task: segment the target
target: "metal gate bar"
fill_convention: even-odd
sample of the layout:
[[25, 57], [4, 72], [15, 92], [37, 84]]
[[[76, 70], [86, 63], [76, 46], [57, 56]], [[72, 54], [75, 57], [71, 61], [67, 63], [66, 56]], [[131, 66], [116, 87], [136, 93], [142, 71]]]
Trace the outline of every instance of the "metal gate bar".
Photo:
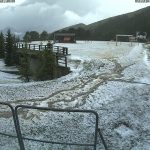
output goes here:
[[[94, 150], [96, 150], [97, 144], [97, 138], [98, 132], [100, 137], [100, 138], [105, 149], [105, 150], [109, 150], [108, 149], [102, 134], [99, 128], [98, 127], [98, 123], [99, 119], [98, 114], [96, 111], [90, 110], [78, 110], [62, 109], [58, 109], [43, 107], [39, 107], [23, 105], [17, 105], [15, 108], [15, 110], [9, 103], [1, 102], [0, 101], [0, 105], [4, 105], [8, 106], [11, 110], [13, 119], [16, 132], [17, 136], [13, 135], [5, 134], [7, 133], [1, 133], [0, 131], [0, 135], [8, 136], [9, 137], [16, 138], [18, 139], [19, 147], [20, 145], [20, 150], [25, 150], [24, 144], [24, 140], [28, 140], [38, 142], [48, 143], [55, 144], [70, 145], [87, 146], [93, 146]], [[65, 143], [57, 142], [42, 140], [35, 139], [31, 138], [23, 137], [21, 132], [19, 120], [18, 113], [19, 108], [28, 109], [32, 109], [41, 110], [57, 112], [65, 112], [69, 113], [74, 112], [85, 113], [94, 114], [96, 118], [95, 127], [94, 143], [92, 144], [88, 144], [72, 143]]]
[[[87, 144], [83, 144], [69, 143], [64, 143], [62, 144], [69, 145], [73, 145], [88, 146], [93, 146], [94, 150], [96, 150], [97, 143], [97, 139], [98, 123], [98, 116], [97, 112], [96, 112], [92, 110], [78, 110], [62, 109], [58, 109], [43, 107], [30, 106], [22, 105], [18, 105], [15, 107], [15, 111], [17, 119], [16, 118], [17, 122], [16, 122], [18, 127], [21, 133], [20, 126], [18, 115], [18, 110], [19, 108], [28, 109], [44, 110], [45, 111], [61, 112], [69, 112], [67, 113], [74, 112], [85, 113], [89, 113], [94, 114], [96, 118], [95, 127], [94, 143], [95, 144], [89, 144], [91, 145]], [[42, 142], [46, 142], [48, 141], [41, 140], [37, 140]], [[57, 144], [61, 144], [63, 143], [57, 142], [54, 143]], [[31, 140], [34, 141], [34, 139]], [[23, 139], [22, 136], [21, 138]], [[28, 139], [30, 140], [29, 137]]]
[[3, 135], [11, 137], [16, 137], [18, 140], [19, 145], [21, 150], [24, 150], [23, 141], [21, 138], [21, 135], [18, 129], [18, 125], [17, 127], [18, 124], [17, 123], [15, 111], [13, 107], [11, 107], [13, 106], [8, 103], [2, 102], [0, 102], [0, 105], [4, 105], [9, 107], [11, 110], [13, 119], [16, 132], [17, 136], [9, 135], [10, 134], [0, 133], [2, 135]]

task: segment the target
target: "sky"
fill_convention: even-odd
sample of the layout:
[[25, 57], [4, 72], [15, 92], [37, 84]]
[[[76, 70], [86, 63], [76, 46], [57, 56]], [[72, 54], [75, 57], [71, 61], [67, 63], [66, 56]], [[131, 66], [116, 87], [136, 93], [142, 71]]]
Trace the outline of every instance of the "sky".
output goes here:
[[49, 33], [62, 28], [72, 25], [80, 23], [88, 24], [114, 16], [134, 11], [145, 7], [150, 6], [150, 3], [135, 3], [135, 0], [16, 0], [15, 3], [0, 3], [0, 30], [2, 30], [6, 28], [10, 28], [15, 31], [16, 31], [17, 34], [25, 33], [23, 32], [34, 30], [40, 32], [44, 31], [45, 30]]

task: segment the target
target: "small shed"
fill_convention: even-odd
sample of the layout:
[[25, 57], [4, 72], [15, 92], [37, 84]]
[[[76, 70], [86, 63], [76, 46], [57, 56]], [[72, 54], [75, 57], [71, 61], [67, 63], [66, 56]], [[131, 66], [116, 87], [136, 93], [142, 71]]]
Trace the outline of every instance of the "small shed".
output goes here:
[[116, 47], [117, 45], [119, 36], [120, 37], [127, 37], [129, 42], [132, 37], [133, 39], [133, 35], [120, 34], [117, 34], [116, 37]]
[[75, 33], [55, 33], [54, 36], [54, 43], [76, 43]]

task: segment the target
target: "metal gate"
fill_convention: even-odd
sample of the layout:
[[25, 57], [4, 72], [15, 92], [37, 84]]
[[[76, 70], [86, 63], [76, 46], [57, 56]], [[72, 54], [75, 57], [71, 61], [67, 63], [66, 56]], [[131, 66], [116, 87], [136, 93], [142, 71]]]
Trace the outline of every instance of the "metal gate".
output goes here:
[[[93, 147], [93, 150], [96, 150], [97, 146], [97, 141], [98, 134], [102, 142], [105, 149], [105, 150], [109, 150], [108, 149], [102, 134], [99, 128], [98, 127], [99, 118], [97, 112], [92, 110], [81, 110], [77, 109], [73, 110], [69, 109], [57, 109], [45, 107], [39, 107], [23, 105], [17, 105], [14, 109], [11, 105], [7, 103], [0, 102], [0, 105], [4, 105], [8, 106], [11, 110], [14, 122], [14, 124], [16, 131], [17, 136], [13, 136], [14, 138], [18, 138], [18, 142], [20, 147], [20, 150], [25, 150], [24, 141], [25, 140], [33, 141], [38, 142], [47, 143], [56, 144], [65, 145], [69, 145], [86, 146]], [[53, 141], [41, 140], [32, 138], [24, 137], [22, 136], [22, 132], [20, 126], [20, 121], [18, 115], [18, 111], [21, 109], [39, 110], [42, 111], [49, 111], [59, 113], [57, 112], [74, 113], [78, 113], [91, 114], [95, 115], [95, 124], [94, 133], [94, 137], [93, 141], [95, 142], [88, 144], [90, 143], [73, 143], [61, 142]], [[10, 135], [3, 133], [0, 132], [1, 135], [8, 136], [12, 137], [12, 135]]]

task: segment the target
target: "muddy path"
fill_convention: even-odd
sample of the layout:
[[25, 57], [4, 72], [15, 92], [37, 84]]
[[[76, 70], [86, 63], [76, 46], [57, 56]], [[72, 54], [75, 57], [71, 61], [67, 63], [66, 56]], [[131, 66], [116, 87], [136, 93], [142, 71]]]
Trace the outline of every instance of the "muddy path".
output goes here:
[[[86, 75], [82, 75], [82, 77], [78, 76], [76, 82], [77, 82], [76, 85], [71, 87], [71, 88], [59, 90], [55, 92], [54, 92], [46, 97], [40, 97], [28, 100], [26, 99], [27, 100], [21, 99], [23, 100], [17, 100], [13, 102], [11, 101], [7, 101], [13, 105], [24, 104], [39, 106], [40, 104], [40, 103], [44, 102], [48, 107], [57, 107], [57, 103], [61, 103], [65, 104], [65, 108], [76, 108], [85, 104], [86, 100], [87, 97], [96, 90], [97, 90], [97, 88], [105, 84], [110, 81], [123, 82], [134, 84], [138, 84], [138, 82], [134, 82], [131, 78], [131, 80], [127, 80], [121, 79], [123, 76], [122, 72], [127, 68], [135, 64], [131, 64], [127, 66], [123, 67], [118, 63], [116, 59], [109, 59], [110, 62], [113, 63], [115, 67], [108, 73], [101, 73], [97, 75], [94, 71], [91, 70], [91, 72], [88, 76]], [[67, 104], [75, 102], [75, 101], [79, 100], [80, 101], [75, 103], [77, 104], [67, 106]], [[68, 82], [74, 82], [73, 78], [72, 80]], [[145, 83], [139, 83], [142, 84], [147, 84]], [[101, 69], [99, 69], [99, 71], [100, 73]], [[79, 74], [82, 74], [82, 70], [81, 73]]]

